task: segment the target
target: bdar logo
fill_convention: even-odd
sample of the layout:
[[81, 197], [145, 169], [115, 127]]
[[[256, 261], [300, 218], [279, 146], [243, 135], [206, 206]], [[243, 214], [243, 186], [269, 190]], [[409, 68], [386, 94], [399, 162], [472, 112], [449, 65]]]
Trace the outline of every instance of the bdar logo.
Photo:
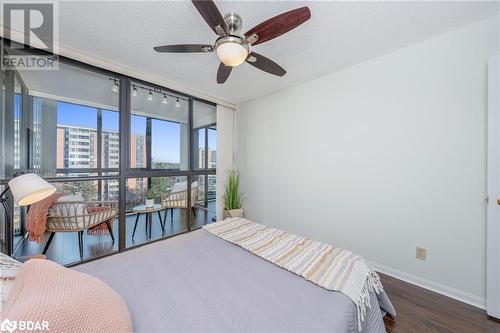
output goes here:
[[12, 333], [16, 330], [17, 326], [17, 322], [15, 321], [11, 321], [7, 319], [5, 319], [0, 325], [0, 331], [6, 332], [7, 331], [11, 333]]

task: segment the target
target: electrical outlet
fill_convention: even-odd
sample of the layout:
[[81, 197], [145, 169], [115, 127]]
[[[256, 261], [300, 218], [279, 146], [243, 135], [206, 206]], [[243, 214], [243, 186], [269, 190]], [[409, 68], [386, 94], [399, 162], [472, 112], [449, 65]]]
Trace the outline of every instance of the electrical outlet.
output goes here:
[[416, 258], [425, 261], [426, 259], [426, 249], [424, 248], [416, 247]]

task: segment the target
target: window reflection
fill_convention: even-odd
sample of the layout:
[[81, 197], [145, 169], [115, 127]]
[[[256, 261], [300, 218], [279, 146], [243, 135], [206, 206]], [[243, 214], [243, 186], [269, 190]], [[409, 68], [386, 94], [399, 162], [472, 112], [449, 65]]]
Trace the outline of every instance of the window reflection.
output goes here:
[[[64, 64], [60, 64], [59, 70], [47, 72], [37, 71], [25, 71], [15, 74], [14, 83], [12, 125], [14, 129], [12, 146], [13, 164], [12, 174], [17, 171], [32, 170], [43, 177], [54, 177], [62, 173], [67, 176], [82, 175], [81, 171], [76, 170], [104, 168], [109, 169], [117, 169], [119, 165], [119, 128], [118, 95], [109, 92], [110, 78]], [[3, 117], [5, 123], [9, 123], [10, 116], [6, 114], [8, 108], [3, 108]], [[3, 149], [7, 156], [9, 147]]]
[[193, 132], [192, 163], [193, 169], [211, 169], [216, 168], [216, 140], [217, 136], [216, 125], [216, 109], [214, 105], [209, 104], [197, 101], [193, 102]]
[[180, 169], [181, 145], [181, 129], [187, 126], [179, 123], [163, 120], [153, 119], [152, 122], [151, 138], [152, 152], [152, 160], [151, 169]]
[[189, 103], [185, 97], [162, 91], [140, 84], [132, 82], [132, 94], [131, 98], [132, 110], [130, 121], [130, 167], [142, 169], [173, 170], [188, 170], [188, 160], [189, 110]]

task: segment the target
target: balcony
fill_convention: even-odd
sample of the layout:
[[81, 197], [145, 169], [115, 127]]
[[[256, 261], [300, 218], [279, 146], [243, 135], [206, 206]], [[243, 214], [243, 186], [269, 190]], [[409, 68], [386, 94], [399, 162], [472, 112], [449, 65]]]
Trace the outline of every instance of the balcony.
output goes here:
[[[151, 214], [152, 218], [151, 239], [145, 231], [146, 220], [145, 214], [141, 214], [138, 220], [135, 234], [132, 239], [132, 235], [137, 215], [135, 214], [128, 214], [126, 218], [126, 246], [131, 247], [166, 237], [172, 236], [183, 232], [188, 231], [186, 209], [173, 209], [173, 219], [172, 221], [170, 209], [166, 215], [166, 221], [164, 221], [165, 230], [163, 233], [160, 223], [159, 217], [157, 213]], [[49, 259], [64, 265], [75, 263], [80, 261], [79, 246], [78, 236], [76, 232], [56, 233], [46, 254]], [[88, 235], [84, 231], [83, 252], [83, 259], [89, 259], [112, 253], [118, 251], [119, 228], [118, 223], [118, 218], [116, 218], [112, 227], [115, 240], [114, 245], [109, 235]], [[199, 228], [215, 219], [215, 200], [210, 200], [207, 207], [195, 206], [196, 217], [193, 214], [193, 222], [191, 226], [191, 230]], [[16, 257], [23, 257], [42, 253], [45, 244], [49, 237], [49, 233], [45, 233], [45, 243], [40, 243], [23, 240], [16, 253]], [[160, 210], [161, 218], [163, 219], [165, 212]]]

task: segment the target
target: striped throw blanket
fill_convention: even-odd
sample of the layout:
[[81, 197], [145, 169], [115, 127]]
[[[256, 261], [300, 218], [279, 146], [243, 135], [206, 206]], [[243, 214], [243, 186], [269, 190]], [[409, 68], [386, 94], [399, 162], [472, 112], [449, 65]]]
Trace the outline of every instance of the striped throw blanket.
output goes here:
[[366, 312], [366, 306], [370, 307], [370, 291], [382, 292], [383, 288], [377, 274], [369, 268], [361, 257], [347, 250], [292, 234], [288, 232], [263, 225], [241, 218], [229, 218], [223, 221], [206, 225], [203, 228], [210, 233], [239, 246], [260, 257], [278, 266], [296, 274], [328, 290], [337, 291], [349, 297], [357, 305], [358, 321], [358, 329], [361, 330]]

